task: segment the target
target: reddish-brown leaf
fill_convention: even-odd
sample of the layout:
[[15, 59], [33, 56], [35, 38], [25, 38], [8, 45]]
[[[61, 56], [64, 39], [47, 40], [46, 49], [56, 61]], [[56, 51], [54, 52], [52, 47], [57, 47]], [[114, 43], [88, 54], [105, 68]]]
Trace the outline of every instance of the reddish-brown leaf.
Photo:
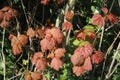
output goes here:
[[6, 6], [1, 9], [3, 12], [8, 12], [8, 10], [12, 7]]
[[49, 0], [41, 0], [41, 4], [46, 5], [51, 1]]
[[42, 75], [38, 72], [36, 71], [31, 73], [32, 80], [42, 80]]
[[52, 60], [50, 65], [52, 66], [50, 67], [58, 71], [58, 70], [62, 67], [63, 63], [59, 58], [54, 57]]
[[44, 55], [45, 54], [41, 52], [38, 52], [34, 53], [34, 54], [31, 60], [33, 64], [36, 64], [38, 59], [42, 58]]
[[13, 45], [12, 48], [12, 53], [15, 55], [19, 55], [22, 51], [21, 44], [16, 44], [18, 45]]
[[66, 31], [74, 29], [73, 28], [73, 26], [71, 22], [65, 21], [67, 22], [62, 23], [62, 30], [66, 30]]
[[0, 11], [0, 22], [2, 22], [4, 16], [4, 12], [1, 10]]
[[71, 57], [71, 62], [72, 62], [74, 66], [79, 66], [83, 65], [83, 64], [85, 60], [85, 59], [82, 55], [81, 57], [79, 53], [75, 53], [77, 54], [73, 54]]
[[31, 28], [30, 27], [27, 31], [27, 35], [31, 38], [33, 38], [35, 35], [35, 31]]
[[47, 56], [47, 58], [49, 58], [53, 59], [55, 56], [56, 55], [52, 52], [53, 53], [49, 53]]
[[83, 67], [84, 69], [89, 71], [92, 70], [92, 66], [91, 59], [89, 56], [87, 59], [86, 57]]
[[57, 4], [61, 4], [66, 0], [56, 0], [57, 2]]
[[24, 80], [32, 80], [32, 79], [31, 75], [29, 71], [26, 71], [25, 73]]
[[37, 29], [36, 33], [36, 37], [40, 38], [40, 39], [44, 37], [45, 35], [44, 30], [40, 29]]
[[39, 59], [38, 59], [35, 65], [37, 69], [40, 69], [38, 70], [44, 71], [45, 70], [47, 66], [47, 62], [45, 58], [41, 58]]
[[5, 20], [3, 20], [0, 24], [1, 27], [4, 28], [8, 27], [10, 22], [9, 22]]
[[[56, 28], [52, 28], [50, 31], [50, 32], [55, 40], [56, 40], [58, 44], [62, 43], [63, 39], [64, 39], [64, 35], [62, 31], [59, 29], [55, 27]], [[49, 32], [48, 33], [49, 35]]]
[[114, 14], [110, 13], [106, 15], [106, 20], [109, 20], [111, 24], [117, 24], [118, 23], [118, 19]]
[[72, 10], [68, 12], [65, 14], [65, 16], [66, 20], [70, 21], [73, 17], [74, 16], [74, 12]]
[[98, 64], [104, 60], [104, 54], [100, 51], [96, 51], [93, 53], [96, 53], [91, 56], [92, 62], [92, 63], [97, 64]]
[[94, 14], [92, 18], [92, 24], [95, 25], [100, 26], [104, 26], [105, 24], [104, 18], [99, 14]]
[[96, 34], [93, 32], [88, 32], [86, 38], [88, 39], [92, 39], [96, 38]]
[[54, 38], [50, 38], [49, 40], [45, 38], [43, 40], [42, 39], [40, 43], [42, 52], [45, 52], [47, 50], [52, 50], [56, 45], [56, 40]]
[[84, 56], [84, 58], [86, 58], [92, 55], [93, 49], [93, 48], [92, 44], [88, 43], [83, 46], [79, 46], [74, 52], [74, 54], [79, 53], [79, 55]]
[[73, 70], [73, 74], [74, 72], [76, 76], [78, 76], [82, 74], [83, 75], [84, 75], [84, 71], [85, 71], [83, 67], [75, 66], [71, 69]]
[[28, 37], [27, 36], [22, 34], [23, 35], [21, 35], [17, 37], [19, 41], [19, 44], [20, 42], [23, 47], [26, 43], [27, 45], [28, 39]]
[[106, 14], [108, 13], [108, 9], [107, 8], [103, 8], [101, 9], [105, 15]]
[[56, 49], [54, 53], [55, 53], [55, 57], [59, 58], [64, 57], [64, 55], [66, 51], [64, 48], [60, 48]]
[[85, 40], [86, 36], [86, 34], [82, 31], [77, 32], [75, 34], [77, 39], [80, 40]]

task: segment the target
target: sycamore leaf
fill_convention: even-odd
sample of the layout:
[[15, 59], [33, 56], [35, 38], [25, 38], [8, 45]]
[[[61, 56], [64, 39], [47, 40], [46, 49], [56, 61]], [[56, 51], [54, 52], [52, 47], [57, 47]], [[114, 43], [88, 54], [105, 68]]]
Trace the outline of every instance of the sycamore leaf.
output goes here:
[[111, 24], [117, 24], [118, 23], [118, 19], [114, 14], [110, 13], [106, 15], [106, 20], [109, 20]]
[[27, 31], [27, 35], [31, 38], [35, 36], [35, 31], [31, 28], [30, 27]]
[[45, 58], [41, 58], [39, 59], [38, 59], [35, 65], [37, 69], [40, 69], [38, 70], [44, 71], [45, 70], [47, 66], [47, 62]]
[[71, 22], [65, 21], [67, 22], [62, 23], [62, 30], [66, 30], [66, 31], [74, 29], [73, 28], [73, 26]]
[[49, 0], [41, 0], [41, 4], [46, 5], [51, 1]]
[[71, 62], [72, 62], [74, 66], [79, 66], [83, 65], [84, 61], [85, 60], [83, 56], [79, 56], [81, 55], [78, 53], [74, 54], [71, 56]]
[[36, 71], [31, 73], [32, 80], [41, 80], [42, 79], [42, 75], [38, 72]]
[[92, 62], [93, 63], [98, 64], [104, 60], [104, 54], [100, 51], [96, 51], [93, 53], [96, 53], [91, 56]]
[[84, 69], [89, 71], [92, 70], [92, 66], [91, 59], [89, 56], [87, 59], [86, 57], [83, 67]]
[[51, 64], [51, 68], [55, 69], [57, 71], [62, 67], [63, 63], [59, 58], [54, 57], [52, 60], [50, 66]]
[[44, 55], [45, 54], [41, 52], [38, 52], [34, 53], [34, 54], [31, 60], [33, 64], [36, 64], [38, 59], [42, 58]]
[[74, 12], [71, 10], [72, 11], [68, 11], [65, 15], [66, 20], [70, 21], [73, 17], [74, 16]]
[[74, 52], [74, 54], [79, 53], [79, 55], [84, 56], [84, 58], [86, 58], [92, 55], [93, 49], [93, 45], [89, 43], [88, 43], [83, 46], [79, 46]]
[[85, 40], [86, 36], [86, 34], [82, 31], [84, 30], [77, 32], [75, 34], [77, 39], [80, 40]]
[[84, 70], [85, 72], [84, 68], [76, 66], [75, 66], [71, 69], [73, 70], [73, 74], [74, 72], [76, 76], [78, 76], [82, 74], [83, 76], [84, 74]]
[[56, 49], [54, 53], [55, 53], [55, 57], [59, 58], [64, 57], [64, 55], [66, 51], [64, 48], [60, 48]]
[[23, 35], [21, 35], [17, 37], [19, 41], [22, 45], [23, 47], [26, 43], [27, 45], [28, 39], [28, 37], [27, 36], [22, 34]]
[[25, 71], [25, 73], [24, 80], [32, 80], [32, 79], [31, 75], [29, 71]]
[[107, 14], [108, 13], [108, 9], [107, 8], [103, 8], [101, 9], [104, 14]]
[[95, 25], [100, 26], [100, 27], [105, 25], [105, 22], [103, 17], [99, 14], [94, 14], [92, 18], [92, 24]]

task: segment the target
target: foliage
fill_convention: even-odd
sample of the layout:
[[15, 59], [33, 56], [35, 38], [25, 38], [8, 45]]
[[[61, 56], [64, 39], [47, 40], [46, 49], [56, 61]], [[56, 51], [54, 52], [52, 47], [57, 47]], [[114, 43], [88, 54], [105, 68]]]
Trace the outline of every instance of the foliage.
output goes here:
[[116, 80], [120, 78], [119, 76], [120, 70], [119, 71], [120, 61], [120, 34], [119, 13], [114, 13], [119, 11], [120, 7], [119, 0], [112, 0], [111, 2], [104, 0], [46, 0], [4, 0], [0, 6], [0, 46], [1, 44], [0, 51], [0, 80], [13, 80], [11, 79], [19, 80], [108, 80], [106, 79], [112, 80]]

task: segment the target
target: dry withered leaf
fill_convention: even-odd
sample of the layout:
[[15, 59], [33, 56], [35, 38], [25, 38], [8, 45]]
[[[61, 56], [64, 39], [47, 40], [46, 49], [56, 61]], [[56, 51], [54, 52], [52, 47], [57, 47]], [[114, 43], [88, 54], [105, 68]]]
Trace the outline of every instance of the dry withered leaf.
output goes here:
[[25, 46], [23, 45], [27, 44], [28, 40], [28, 37], [25, 35], [22, 34], [17, 37], [22, 46]]
[[71, 57], [71, 61], [74, 66], [79, 66], [83, 65], [83, 64], [85, 60], [85, 58], [84, 57], [79, 55], [79, 53], [75, 53], [77, 54], [73, 54]]
[[84, 71], [85, 71], [83, 67], [79, 66], [81, 67], [77, 66], [75, 66], [71, 69], [73, 70], [73, 74], [74, 72], [76, 76], [78, 76], [82, 74], [83, 75], [84, 75]]
[[49, 0], [41, 0], [41, 4], [46, 5], [51, 1]]
[[74, 29], [73, 28], [73, 26], [71, 22], [65, 21], [67, 22], [62, 23], [62, 30], [66, 30], [66, 31]]
[[101, 27], [105, 25], [105, 22], [103, 17], [99, 14], [94, 14], [92, 18], [92, 24], [95, 25], [100, 26]]
[[89, 71], [92, 70], [92, 65], [90, 56], [89, 58], [88, 56], [85, 60], [84, 65], [83, 63], [83, 67], [84, 69]]
[[114, 14], [110, 13], [109, 12], [106, 16], [106, 20], [110, 21], [111, 24], [117, 24], [118, 23], [118, 19]]
[[94, 64], [98, 64], [104, 60], [104, 53], [100, 51], [96, 51], [93, 53], [96, 53], [91, 56], [92, 62]]
[[42, 75], [38, 72], [36, 71], [31, 73], [32, 80], [42, 80]]
[[38, 70], [44, 71], [45, 70], [47, 66], [47, 62], [45, 58], [41, 58], [39, 59], [38, 59], [35, 65], [37, 69], [40, 69]]
[[104, 7], [104, 8], [101, 9], [104, 14], [107, 14], [108, 13], [108, 9]]
[[32, 80], [32, 79], [31, 75], [29, 71], [25, 71], [25, 73], [24, 80]]
[[31, 38], [33, 38], [35, 35], [35, 31], [31, 28], [30, 27], [27, 31], [27, 35]]
[[71, 10], [72, 11], [68, 11], [65, 15], [66, 20], [70, 21], [73, 17], [74, 16], [74, 12]]
[[59, 58], [64, 57], [65, 52], [66, 52], [65, 48], [57, 48], [54, 53], [55, 53], [55, 57]]
[[62, 67], [63, 63], [59, 58], [54, 57], [52, 60], [50, 66], [51, 64], [51, 68], [55, 69], [57, 71]]

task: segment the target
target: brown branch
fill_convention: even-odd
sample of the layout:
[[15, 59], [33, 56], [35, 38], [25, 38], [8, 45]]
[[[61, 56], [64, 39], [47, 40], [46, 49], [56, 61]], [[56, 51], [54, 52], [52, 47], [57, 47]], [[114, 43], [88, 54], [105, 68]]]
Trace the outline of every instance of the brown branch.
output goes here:
[[115, 53], [114, 54], [113, 59], [111, 63], [110, 67], [107, 74], [105, 78], [107, 79], [111, 77], [110, 76], [113, 66], [115, 62], [115, 60], [120, 50], [120, 41], [119, 43]]

